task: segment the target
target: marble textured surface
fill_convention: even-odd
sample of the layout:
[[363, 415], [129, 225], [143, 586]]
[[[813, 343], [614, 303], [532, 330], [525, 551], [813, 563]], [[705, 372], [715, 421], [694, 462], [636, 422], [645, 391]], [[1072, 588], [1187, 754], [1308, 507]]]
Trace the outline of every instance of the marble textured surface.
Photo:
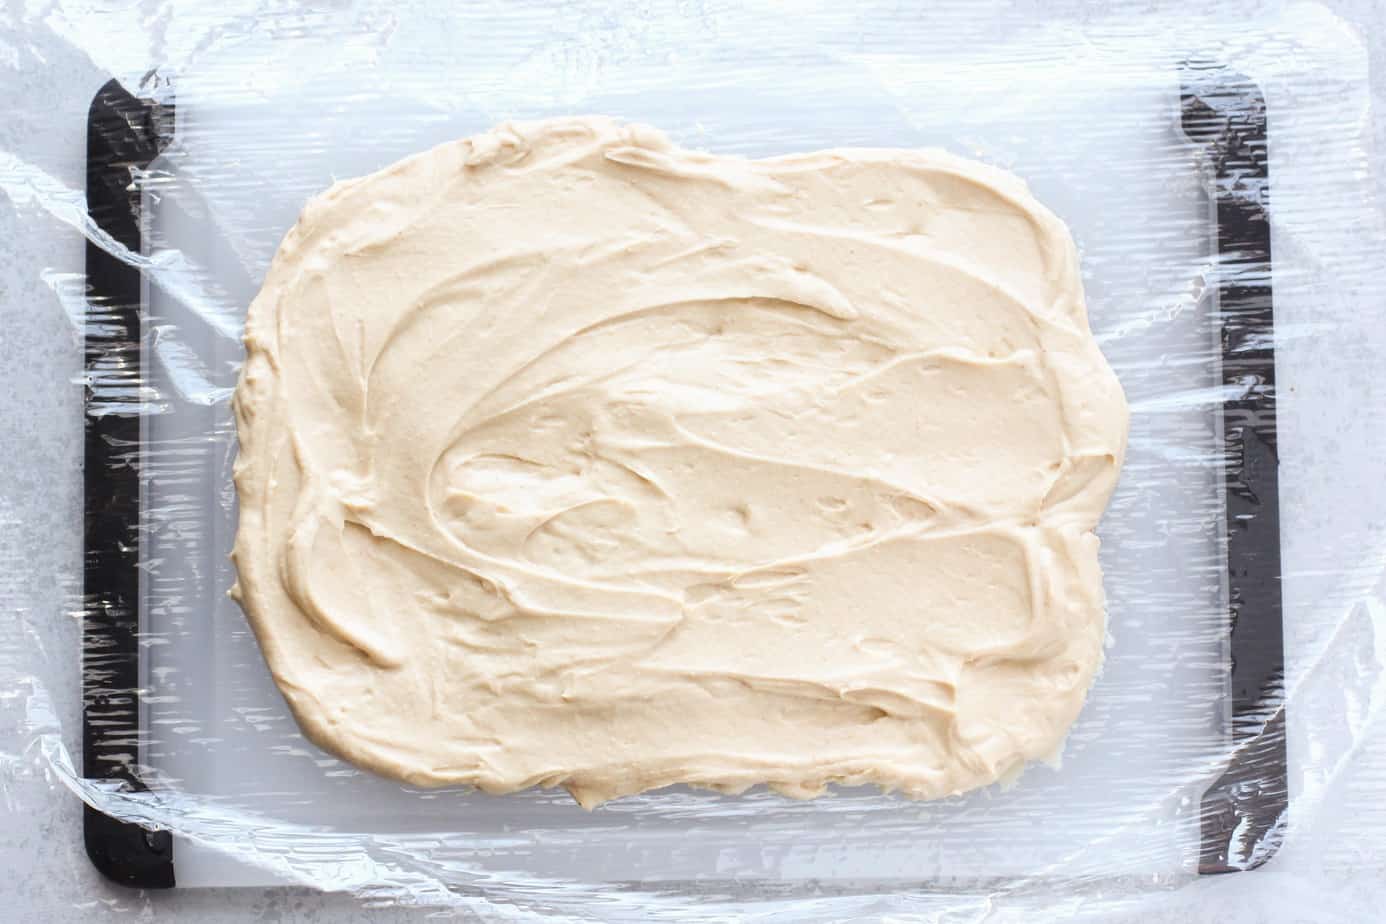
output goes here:
[[[15, 654], [20, 644], [57, 664], [76, 652], [77, 623], [65, 609], [81, 539], [71, 525], [80, 514], [79, 486], [72, 476], [73, 424], [80, 413], [80, 393], [70, 383], [80, 364], [79, 342], [68, 314], [73, 280], [59, 276], [39, 280], [33, 267], [80, 267], [80, 236], [56, 222], [22, 225], [31, 204], [0, 196], [0, 300], [6, 325], [0, 339], [0, 366], [12, 401], [0, 418], [0, 574], [0, 606], [13, 642], [0, 647], [0, 754], [15, 754], [12, 738], [28, 681]], [[134, 892], [108, 885], [88, 865], [80, 839], [80, 803], [44, 772], [36, 755], [25, 754], [0, 775], [0, 918], [28, 921], [190, 921], [339, 922], [416, 920], [438, 912], [429, 909], [368, 907], [357, 898], [296, 889]], [[1270, 866], [1254, 874], [1203, 880], [1125, 913], [1103, 913], [1095, 919], [1110, 921], [1280, 922], [1377, 919], [1386, 896], [1386, 838], [1376, 826], [1381, 814], [1353, 809], [1382, 802], [1386, 787], [1386, 740], [1362, 740], [1330, 782], [1340, 793], [1312, 818], [1313, 838], [1291, 843]], [[85, 17], [70, 12], [78, 5], [9, 4], [0, 9], [0, 59], [11, 58], [0, 79], [18, 79], [5, 95], [23, 101], [5, 114], [3, 153], [43, 165], [53, 177], [77, 189], [82, 183], [82, 115], [93, 88], [122, 63], [127, 73], [133, 61], [97, 61], [71, 52], [73, 34], [95, 36], [136, 16], [148, 21], [174, 21], [190, 4], [152, 1], [136, 5], [99, 4]], [[1121, 3], [1098, 0], [1017, 0], [944, 5], [933, 15], [970, 17], [999, 34], [1045, 17], [1080, 23], [1125, 13], [1255, 15], [1271, 5], [1250, 0]], [[1386, 146], [1386, 3], [1381, 0], [1328, 0], [1327, 5], [1360, 28], [1370, 52], [1375, 150]], [[55, 41], [12, 46], [5, 41], [12, 22], [37, 22]], [[51, 708], [65, 716], [76, 715], [76, 690], [52, 692]], [[1379, 157], [1373, 164], [1378, 197], [1386, 202], [1386, 166]], [[983, 902], [952, 920], [997, 920]], [[1384, 306], [1367, 304], [1364, 317], [1380, 318]]]

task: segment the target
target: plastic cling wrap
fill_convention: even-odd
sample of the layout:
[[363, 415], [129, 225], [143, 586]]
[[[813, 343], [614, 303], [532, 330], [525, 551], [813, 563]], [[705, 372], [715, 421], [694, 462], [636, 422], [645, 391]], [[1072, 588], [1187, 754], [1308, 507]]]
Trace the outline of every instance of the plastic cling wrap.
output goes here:
[[[1234, 889], [1240, 879], [1316, 884], [1382, 847], [1368, 759], [1381, 745], [1384, 496], [1373, 463], [1384, 447], [1379, 261], [1386, 239], [1369, 157], [1364, 50], [1350, 30], [1315, 6], [1248, 23], [1141, 14], [1065, 28], [922, 18], [895, 6], [788, 3], [749, 6], [480, 4], [449, 12], [393, 4], [239, 13], [232, 4], [162, 19], [55, 6], [16, 9], [0, 22], [0, 73], [18, 89], [16, 112], [0, 126], [0, 191], [16, 230], [4, 278], [15, 334], [6, 357], [23, 375], [7, 424], [1, 585], [19, 619], [1, 643], [5, 796], [18, 811], [59, 785], [84, 799], [87, 851], [108, 877], [144, 888], [295, 882], [396, 902], [589, 917], [723, 918], [742, 911], [813, 920], [869, 915], [1113, 916]], [[306, 200], [333, 183], [506, 120], [582, 113], [652, 123], [683, 146], [756, 157], [836, 147], [937, 147], [1011, 169], [1068, 224], [1077, 242], [1092, 327], [1132, 406], [1128, 461], [1099, 533], [1108, 611], [1107, 660], [1057, 766], [1033, 766], [1017, 782], [931, 803], [847, 787], [803, 803], [758, 788], [736, 797], [677, 787], [615, 800], [589, 814], [559, 791], [490, 796], [461, 789], [417, 790], [368, 774], [315, 749], [296, 728], [229, 589], [236, 507], [231, 396], [243, 356], [240, 325], [278, 244]]]

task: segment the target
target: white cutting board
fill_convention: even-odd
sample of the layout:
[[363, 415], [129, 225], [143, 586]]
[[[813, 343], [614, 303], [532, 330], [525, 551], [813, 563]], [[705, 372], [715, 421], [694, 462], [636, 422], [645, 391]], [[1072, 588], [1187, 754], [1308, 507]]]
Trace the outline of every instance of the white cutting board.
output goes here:
[[[940, 62], [808, 57], [795, 65], [814, 76], [808, 87], [773, 79], [789, 71], [725, 53], [717, 59], [609, 64], [553, 93], [552, 61], [507, 61], [503, 79], [471, 83], [464, 70], [446, 87], [408, 62], [382, 60], [300, 72], [227, 53], [203, 60], [198, 73], [170, 75], [177, 101], [177, 134], [149, 189], [146, 247], [161, 269], [150, 295], [146, 369], [165, 412], [147, 418], [143, 602], [149, 745], [141, 756], [157, 787], [180, 792], [211, 808], [335, 832], [374, 832], [426, 850], [441, 863], [589, 880], [769, 879], [967, 881], [1032, 872], [1148, 876], [1188, 874], [1196, 857], [1198, 799], [1225, 747], [1226, 662], [1216, 349], [1202, 278], [1213, 261], [1209, 207], [1177, 125], [1178, 74], [1144, 67], [1098, 74], [1081, 61], [1034, 63], [986, 79]], [[560, 792], [494, 797], [454, 790], [420, 793], [326, 756], [300, 736], [266, 669], [242, 613], [225, 594], [232, 582], [234, 432], [228, 402], [241, 356], [238, 326], [276, 247], [306, 199], [334, 181], [366, 173], [434, 144], [486, 129], [502, 117], [531, 118], [593, 111], [655, 124], [682, 143], [721, 153], [763, 156], [835, 146], [937, 146], [1009, 167], [1070, 225], [1080, 249], [1092, 324], [1133, 408], [1128, 461], [1100, 534], [1112, 640], [1105, 668], [1068, 742], [1061, 770], [1033, 767], [1014, 787], [926, 805], [854, 789], [802, 804], [764, 793], [722, 797], [678, 789], [620, 800], [589, 814]], [[180, 886], [268, 883], [274, 877], [208, 845], [178, 839], [174, 863]], [[279, 849], [301, 835], [270, 830]], [[246, 848], [230, 835], [222, 848]]]

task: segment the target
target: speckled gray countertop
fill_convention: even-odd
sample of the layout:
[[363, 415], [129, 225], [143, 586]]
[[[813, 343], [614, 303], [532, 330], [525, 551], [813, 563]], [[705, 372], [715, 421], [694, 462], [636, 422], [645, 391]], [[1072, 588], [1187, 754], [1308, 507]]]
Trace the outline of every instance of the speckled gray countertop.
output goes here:
[[[70, 525], [80, 518], [80, 486], [74, 476], [70, 434], [52, 423], [80, 414], [80, 392], [52, 371], [73, 367], [81, 348], [68, 317], [53, 308], [53, 286], [40, 284], [33, 268], [54, 266], [54, 251], [81, 243], [74, 231], [63, 239], [56, 223], [21, 227], [22, 209], [0, 193], [0, 298], [6, 323], [0, 337], [0, 361], [11, 402], [0, 417], [0, 572], [15, 577], [0, 584], [0, 606], [18, 643], [55, 659], [76, 657], [77, 626], [66, 611], [81, 540]], [[0, 871], [0, 919], [18, 921], [196, 921], [335, 922], [412, 920], [439, 913], [434, 909], [366, 907], [359, 898], [298, 888], [177, 890], [167, 893], [128, 891], [98, 877], [82, 850], [80, 801], [42, 770], [42, 761], [22, 752], [14, 732], [20, 699], [30, 687], [14, 644], [0, 645], [0, 755], [19, 755], [0, 769]], [[1386, 802], [1386, 775], [1371, 768], [1386, 764], [1386, 741], [1360, 740], [1347, 763], [1333, 769], [1343, 794], [1313, 818], [1312, 846], [1297, 848], [1293, 837], [1278, 860], [1256, 873], [1201, 880], [1126, 915], [1103, 915], [1100, 920], [1230, 922], [1376, 920], [1386, 902], [1386, 837], [1377, 824], [1382, 814], [1351, 809]], [[115, 70], [110, 63], [71, 53], [76, 35], [91, 44], [108, 29], [114, 37], [131, 17], [173, 25], [196, 4], [157, 0], [136, 4], [28, 3], [16, 0], [0, 11], [0, 80], [17, 78], [21, 85], [4, 87], [6, 97], [23, 100], [5, 115], [0, 155], [17, 155], [77, 189], [82, 186], [84, 113], [93, 89]], [[1273, 5], [1245, 0], [1118, 3], [1101, 0], [1016, 0], [943, 4], [938, 16], [967, 15], [999, 32], [1048, 17], [1080, 23], [1122, 13], [1257, 15]], [[1375, 150], [1386, 144], [1386, 0], [1330, 0], [1325, 4], [1360, 28], [1370, 51]], [[52, 708], [75, 716], [78, 700], [75, 688]], [[1373, 164], [1378, 199], [1386, 193], [1386, 172], [1379, 158]], [[953, 920], [994, 920], [981, 904]], [[1365, 320], [1385, 321], [1383, 305], [1363, 305]], [[283, 15], [292, 4], [269, 4], [265, 19]], [[0, 159], [0, 173], [15, 166]]]

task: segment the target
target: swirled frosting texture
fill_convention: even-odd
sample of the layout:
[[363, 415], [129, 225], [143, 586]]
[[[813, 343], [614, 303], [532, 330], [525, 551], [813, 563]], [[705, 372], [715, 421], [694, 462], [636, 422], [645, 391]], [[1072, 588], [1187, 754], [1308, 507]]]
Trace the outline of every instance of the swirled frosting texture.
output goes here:
[[596, 118], [508, 125], [334, 186], [309, 204], [282, 244], [247, 320], [245, 367], [235, 400], [240, 439], [237, 590], [279, 686], [311, 739], [355, 763], [414, 784], [472, 783], [491, 793], [561, 784], [584, 805], [676, 782], [736, 791], [760, 782], [792, 795], [815, 796], [828, 782], [877, 784], [921, 799], [956, 793], [1016, 773], [1027, 760], [1056, 754], [1102, 659], [1104, 607], [1094, 530], [1119, 473], [1128, 421], [1124, 395], [1088, 330], [1073, 244], [1064, 226], [1010, 174], [935, 151], [841, 150], [755, 161], [678, 150], [657, 131]]

